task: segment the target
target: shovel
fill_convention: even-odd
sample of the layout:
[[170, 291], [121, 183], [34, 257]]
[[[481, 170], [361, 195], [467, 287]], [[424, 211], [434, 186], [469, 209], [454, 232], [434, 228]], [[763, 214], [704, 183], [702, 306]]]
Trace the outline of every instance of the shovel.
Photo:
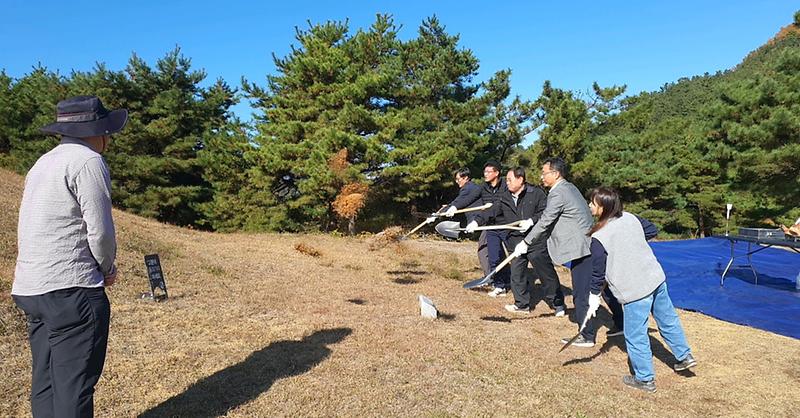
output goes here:
[[496, 266], [494, 270], [484, 277], [477, 279], [471, 281], [464, 284], [462, 288], [469, 289], [479, 287], [490, 283], [494, 275], [501, 270], [517, 256], [517, 253], [512, 253], [505, 259], [501, 263]]
[[[596, 309], [594, 312], [588, 311], [577, 334], [573, 337], [565, 344], [562, 347], [559, 352], [565, 351], [564, 350], [575, 342], [581, 334], [585, 327], [588, 321], [596, 313]], [[604, 283], [602, 288], [604, 291], [607, 284], [608, 283]]]
[[[421, 223], [400, 238], [401, 241], [405, 239], [427, 224], [432, 222], [436, 219], [430, 219], [433, 218], [444, 216], [443, 212], [439, 211], [432, 214]], [[489, 209], [492, 205], [491, 201], [483, 205], [475, 207], [461, 209], [454, 212], [455, 214], [468, 212]]]
[[581, 334], [585, 327], [590, 317], [590, 313], [588, 312], [587, 311], [587, 315], [582, 324], [577, 334], [573, 337], [565, 344], [562, 347], [559, 351], [560, 352], [564, 351], [567, 348], [575, 342], [581, 335]]
[[[455, 239], [459, 238], [460, 232], [466, 231], [466, 228], [461, 228], [459, 222], [455, 221], [444, 221], [439, 223], [435, 226], [435, 230], [442, 235], [446, 237]], [[510, 230], [523, 231], [523, 229], [518, 226], [521, 221], [518, 221], [513, 223], [504, 225], [500, 225], [480, 226], [474, 229], [477, 231], [490, 230]]]

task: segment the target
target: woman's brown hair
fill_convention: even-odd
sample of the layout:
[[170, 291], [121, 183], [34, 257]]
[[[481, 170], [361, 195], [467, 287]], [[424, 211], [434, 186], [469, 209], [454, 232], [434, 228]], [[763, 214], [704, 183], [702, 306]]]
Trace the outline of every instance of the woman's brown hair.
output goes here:
[[603, 186], [599, 186], [590, 191], [589, 196], [589, 201], [594, 203], [598, 207], [602, 208], [602, 213], [597, 221], [586, 235], [591, 235], [602, 228], [613, 218], [618, 218], [622, 216], [623, 206], [618, 192], [614, 188]]

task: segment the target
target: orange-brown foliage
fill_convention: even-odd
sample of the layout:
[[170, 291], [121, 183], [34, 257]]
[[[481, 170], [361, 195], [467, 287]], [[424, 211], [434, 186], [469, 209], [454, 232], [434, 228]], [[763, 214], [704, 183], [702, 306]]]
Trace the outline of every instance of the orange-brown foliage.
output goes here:
[[370, 251], [376, 251], [384, 248], [390, 245], [394, 244], [398, 253], [403, 252], [406, 248], [399, 243], [402, 236], [402, 228], [398, 226], [393, 226], [385, 229], [381, 232], [375, 235], [375, 236], [370, 243], [369, 248]]
[[321, 251], [311, 246], [304, 243], [299, 243], [295, 245], [295, 250], [303, 254], [308, 255], [314, 257], [318, 257], [322, 256]]
[[800, 27], [796, 26], [793, 24], [789, 24], [789, 25], [782, 27], [776, 35], [772, 38], [767, 41], [766, 44], [749, 53], [742, 62], [746, 62], [748, 61], [766, 46], [772, 46], [777, 42], [790, 35], [800, 36]]
[[348, 152], [347, 148], [343, 148], [331, 157], [328, 162], [329, 167], [334, 174], [338, 176], [343, 176], [346, 170], [350, 165], [348, 158]]
[[772, 44], [782, 39], [792, 33], [796, 35], [800, 34], [800, 27], [793, 24], [791, 24], [781, 28], [779, 32], [767, 43]]
[[366, 197], [369, 187], [368, 185], [361, 183], [351, 183], [344, 186], [339, 193], [333, 203], [333, 210], [341, 217], [347, 219], [354, 218], [364, 206], [366, 202]]

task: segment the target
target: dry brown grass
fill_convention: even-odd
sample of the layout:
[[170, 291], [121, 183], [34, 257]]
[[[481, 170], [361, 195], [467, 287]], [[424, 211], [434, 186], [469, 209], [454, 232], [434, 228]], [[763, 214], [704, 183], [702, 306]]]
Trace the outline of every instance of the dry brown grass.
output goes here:
[[[800, 416], [800, 401], [795, 393], [800, 379], [800, 341], [720, 321], [693, 312], [679, 312], [699, 363], [694, 376], [678, 375], [670, 370], [671, 359], [657, 333], [653, 333], [658, 390], [653, 396], [626, 389], [619, 379], [628, 372], [624, 347], [606, 340], [602, 330], [595, 349], [570, 349], [558, 354], [560, 338], [575, 333], [575, 325], [564, 318], [555, 318], [541, 302], [530, 317], [510, 316], [501, 307], [511, 299], [491, 300], [482, 293], [460, 289], [460, 282], [443, 277], [438, 269], [456, 269], [466, 280], [479, 276], [473, 244], [406, 240], [401, 251], [390, 245], [370, 252], [370, 239], [288, 234], [212, 234], [171, 227], [117, 211], [120, 281], [109, 293], [112, 303], [112, 326], [106, 368], [96, 391], [97, 416], [282, 416], [592, 416], [654, 416], [677, 417], [735, 416]], [[3, 415], [28, 416], [30, 357], [21, 321], [8, 296], [15, 250], [16, 207], [21, 191], [21, 178], [4, 172], [0, 174], [0, 201], [7, 210], [0, 214], [2, 253], [0, 260], [0, 314], [7, 325], [0, 333], [0, 410]], [[141, 301], [138, 294], [147, 288], [142, 256], [159, 251], [171, 297], [167, 303]], [[419, 317], [417, 294], [429, 295], [444, 315], [444, 320], [428, 321]], [[320, 258], [305, 257], [293, 248], [303, 242], [326, 250]]]

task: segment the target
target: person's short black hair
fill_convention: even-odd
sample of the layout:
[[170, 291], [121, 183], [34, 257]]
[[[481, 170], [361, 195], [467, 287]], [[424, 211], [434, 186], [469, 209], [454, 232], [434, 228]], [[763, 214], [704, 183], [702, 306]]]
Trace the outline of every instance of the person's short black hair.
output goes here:
[[525, 181], [526, 177], [526, 174], [524, 168], [520, 166], [518, 166], [514, 168], [509, 170], [509, 172], [513, 174], [515, 178], [519, 178], [522, 177]]
[[464, 167], [454, 171], [454, 176], [456, 176], [460, 178], [466, 177], [467, 178], [471, 178], [470, 171], [468, 168]]
[[569, 173], [569, 168], [566, 162], [560, 157], [553, 157], [546, 159], [542, 165], [549, 164], [550, 170], [558, 172], [563, 178], [567, 178]]
[[483, 168], [486, 169], [487, 167], [491, 167], [495, 169], [496, 171], [500, 172], [502, 169], [501, 165], [496, 161], [494, 160], [489, 160], [484, 164]]

